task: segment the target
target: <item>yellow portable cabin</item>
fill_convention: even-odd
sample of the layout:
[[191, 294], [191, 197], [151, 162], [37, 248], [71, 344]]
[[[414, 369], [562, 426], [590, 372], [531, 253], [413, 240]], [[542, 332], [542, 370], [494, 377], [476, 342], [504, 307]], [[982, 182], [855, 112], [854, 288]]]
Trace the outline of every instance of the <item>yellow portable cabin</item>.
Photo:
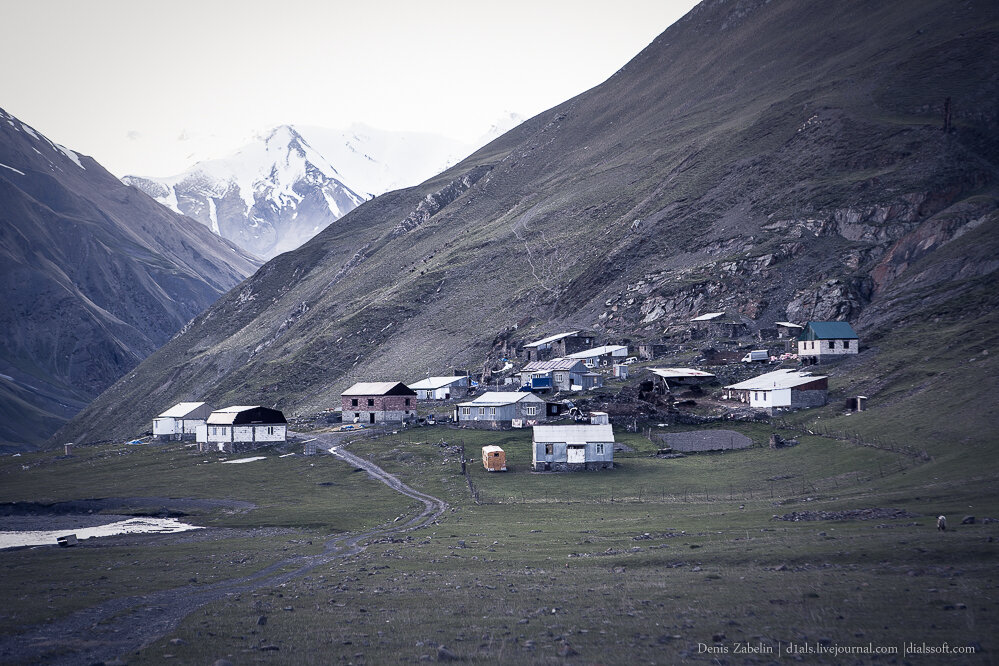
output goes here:
[[483, 465], [486, 470], [491, 472], [496, 471], [506, 471], [505, 454], [504, 450], [497, 446], [484, 446], [482, 449], [482, 457]]

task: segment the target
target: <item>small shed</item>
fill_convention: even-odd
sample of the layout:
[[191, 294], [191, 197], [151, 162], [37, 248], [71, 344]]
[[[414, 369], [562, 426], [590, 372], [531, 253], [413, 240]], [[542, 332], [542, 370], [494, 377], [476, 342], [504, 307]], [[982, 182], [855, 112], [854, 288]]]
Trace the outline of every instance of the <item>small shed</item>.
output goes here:
[[486, 470], [491, 472], [498, 471], [506, 471], [505, 452], [501, 447], [492, 445], [482, 447], [482, 459], [483, 465]]

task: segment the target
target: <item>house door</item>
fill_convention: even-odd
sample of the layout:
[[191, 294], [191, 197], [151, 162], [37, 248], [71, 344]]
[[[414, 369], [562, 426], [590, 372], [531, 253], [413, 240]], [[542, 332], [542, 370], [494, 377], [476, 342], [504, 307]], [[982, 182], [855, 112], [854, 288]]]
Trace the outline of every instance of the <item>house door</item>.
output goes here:
[[373, 412], [369, 413], [369, 421], [370, 425], [375, 423], [375, 414], [376, 413]]
[[585, 463], [585, 446], [579, 446], [571, 445], [567, 447], [567, 463]]

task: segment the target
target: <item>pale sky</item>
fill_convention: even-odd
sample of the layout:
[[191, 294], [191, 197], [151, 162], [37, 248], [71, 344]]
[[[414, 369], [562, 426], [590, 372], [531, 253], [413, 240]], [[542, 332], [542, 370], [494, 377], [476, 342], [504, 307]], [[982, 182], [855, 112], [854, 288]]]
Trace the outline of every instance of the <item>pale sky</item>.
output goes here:
[[116, 175], [166, 176], [185, 170], [197, 159], [226, 155], [254, 135], [282, 123], [342, 128], [358, 121], [380, 129], [433, 132], [472, 142], [507, 112], [530, 117], [604, 81], [696, 3], [692, 0], [508, 0], [488, 3], [471, 0], [285, 0], [281, 2], [249, 0], [0, 0], [0, 16], [4, 25], [0, 39], [0, 106], [57, 142], [95, 158]]

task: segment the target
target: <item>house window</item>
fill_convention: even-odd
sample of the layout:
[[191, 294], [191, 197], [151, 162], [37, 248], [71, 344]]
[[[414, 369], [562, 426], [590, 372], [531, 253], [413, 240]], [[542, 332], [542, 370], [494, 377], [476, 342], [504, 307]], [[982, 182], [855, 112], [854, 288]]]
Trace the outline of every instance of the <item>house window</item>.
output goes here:
[[490, 407], [489, 410], [489, 414], [491, 417], [495, 417], [496, 415], [496, 407]]
[[374, 406], [374, 402], [375, 402], [373, 398], [368, 398], [367, 401], [367, 406], [372, 407]]
[[597, 456], [598, 455], [603, 455], [604, 453], [604, 443], [597, 443], [595, 446]]
[[553, 455], [553, 444], [551, 443], [546, 443], [545, 446], [545, 454], [548, 455]]
[[226, 436], [228, 433], [228, 428], [226, 427], [222, 427], [221, 430], [221, 435]]
[[463, 406], [465, 407], [461, 407], [461, 415], [464, 416], [469, 416], [471, 412], [471, 408], [467, 406]]
[[213, 435], [217, 435], [218, 433], [218, 428], [213, 426], [211, 430], [212, 430], [211, 434]]
[[525, 416], [533, 416], [537, 415], [538, 411], [538, 407], [534, 405], [530, 405], [525, 407]]
[[359, 412], [355, 412], [354, 414], [354, 418], [360, 418], [360, 414]]
[[352, 400], [351, 398], [351, 405], [352, 407], [356, 407], [359, 405], [359, 401], [357, 398], [353, 398]]
[[843, 343], [843, 348], [846, 349], [850, 349], [850, 341], [848, 340], [844, 340]]
[[405, 398], [405, 405], [406, 407], [410, 406], [410, 398]]
[[267, 434], [270, 435], [274, 435], [274, 430], [275, 430], [274, 426], [268, 426], [267, 429]]
[[478, 410], [478, 415], [480, 416], [484, 416], [485, 414], [485, 407], [479, 407]]
[[833, 340], [829, 342], [829, 349], [831, 350], [835, 349], [835, 341]]

